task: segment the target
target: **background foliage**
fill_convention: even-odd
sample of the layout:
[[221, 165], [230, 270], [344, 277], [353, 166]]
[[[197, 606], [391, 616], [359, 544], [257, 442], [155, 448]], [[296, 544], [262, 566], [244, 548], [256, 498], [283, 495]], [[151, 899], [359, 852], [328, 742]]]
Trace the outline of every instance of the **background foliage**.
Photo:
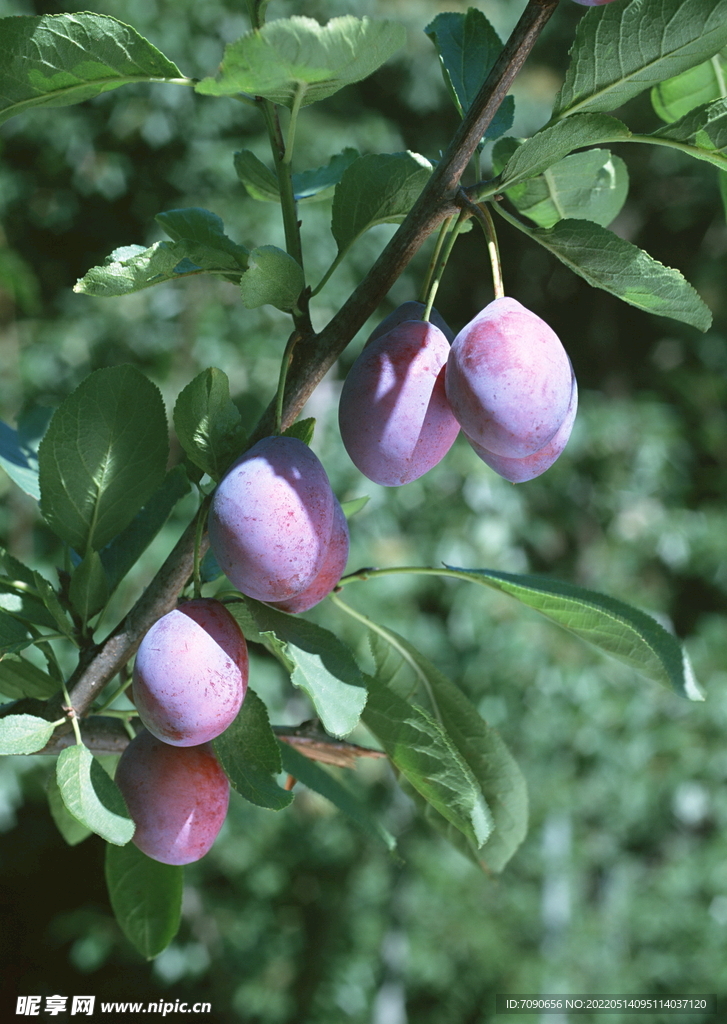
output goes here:
[[[113, 921], [103, 882], [103, 842], [94, 836], [69, 849], [47, 815], [44, 789], [52, 764], [7, 757], [1, 762], [0, 943], [8, 993], [94, 992], [100, 999], [210, 999], [217, 1019], [272, 1024], [482, 1022], [490, 1019], [495, 991], [718, 992], [727, 1000], [727, 796], [725, 624], [727, 553], [723, 494], [727, 480], [725, 219], [714, 168], [666, 150], [615, 145], [629, 169], [632, 191], [613, 228], [689, 278], [716, 314], [709, 333], [647, 315], [594, 289], [514, 231], [500, 231], [507, 291], [551, 324], [571, 355], [581, 390], [581, 409], [568, 451], [544, 477], [516, 488], [491, 473], [461, 441], [435, 471], [397, 491], [363, 481], [343, 453], [335, 420], [338, 389], [358, 349], [355, 343], [312, 397], [306, 414], [318, 417], [315, 446], [341, 499], [371, 494], [369, 505], [352, 520], [351, 566], [448, 562], [519, 572], [542, 572], [619, 596], [665, 617], [685, 641], [708, 701], [691, 705], [605, 659], [501, 595], [455, 582], [395, 576], [349, 587], [352, 604], [367, 587], [378, 619], [398, 631], [458, 682], [507, 742], [527, 776], [531, 803], [530, 835], [501, 877], [488, 879], [432, 834], [391, 784], [388, 767], [364, 763], [344, 780], [382, 811], [387, 828], [398, 837], [400, 861], [304, 788], [280, 815], [233, 798], [230, 816], [210, 856], [188, 869], [181, 931], [172, 946], [151, 964], [133, 952]], [[70, 293], [76, 280], [118, 246], [164, 238], [153, 217], [159, 210], [200, 205], [220, 214], [230, 235], [248, 245], [283, 242], [275, 206], [253, 203], [237, 180], [231, 153], [244, 147], [264, 157], [266, 143], [254, 111], [170, 87], [129, 87], [76, 107], [38, 111], [4, 125], [0, 147], [0, 414], [13, 423], [29, 402], [54, 407], [92, 369], [131, 362], [158, 383], [168, 408], [193, 375], [211, 364], [225, 369], [244, 424], [252, 425], [273, 387], [288, 331], [285, 316], [270, 307], [244, 310], [232, 285], [202, 278], [108, 301]], [[347, 88], [300, 117], [297, 143], [302, 165], [318, 166], [321, 154], [353, 145], [362, 152], [411, 149], [435, 161], [456, 122], [425, 27], [439, 11], [466, 4], [275, 0], [274, 16], [360, 14], [398, 19], [408, 25], [408, 45], [371, 80]], [[92, 5], [135, 26], [192, 77], [212, 74], [226, 44], [248, 27], [235, 0], [125, 0]], [[516, 85], [515, 135], [528, 135], [547, 120], [582, 8], [563, 2]], [[436, 305], [456, 330], [492, 297], [485, 248], [477, 232], [460, 238]], [[49, 571], [57, 559], [56, 540], [35, 516], [34, 505], [4, 479], [0, 531], [12, 552]], [[279, 724], [297, 724], [310, 710], [261, 647], [253, 648], [251, 678]], [[315, 326], [322, 326], [366, 270], [392, 226], [365, 235], [314, 306]], [[135, 597], [193, 510], [184, 500], [146, 558], [119, 587], [119, 605]], [[336, 254], [328, 229], [329, 203], [305, 206], [304, 231], [313, 281]], [[507, 0], [480, 0], [479, 5], [504, 38], [524, 5]], [[414, 296], [428, 256], [425, 250], [399, 281], [382, 313]], [[642, 132], [660, 127], [647, 93], [628, 102], [628, 122]], [[74, 5], [0, 0], [0, 15], [59, 13]], [[345, 634], [351, 627], [327, 601], [311, 616]]]

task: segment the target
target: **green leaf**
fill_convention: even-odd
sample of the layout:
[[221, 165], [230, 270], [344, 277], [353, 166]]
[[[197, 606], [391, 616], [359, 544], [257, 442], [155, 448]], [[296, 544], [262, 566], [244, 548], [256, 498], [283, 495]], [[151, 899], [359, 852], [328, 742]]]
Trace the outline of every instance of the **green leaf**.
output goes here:
[[[298, 616], [289, 615], [247, 598], [246, 600], [262, 640], [291, 673], [291, 681], [309, 696], [326, 732], [338, 738], [349, 734], [357, 725], [367, 699], [364, 678], [350, 650], [332, 633]], [[230, 611], [235, 615], [234, 606], [230, 606]]]
[[121, 792], [87, 747], [79, 743], [61, 750], [56, 767], [58, 785], [63, 801], [69, 811], [78, 821], [109, 842], [120, 846], [129, 842], [133, 835], [135, 825], [128, 815]]
[[[617, 119], [603, 114], [581, 114], [570, 117], [566, 120], [539, 132], [516, 148], [502, 170], [499, 187], [505, 189], [540, 174], [577, 149], [605, 142], [627, 141], [632, 135], [627, 126]], [[493, 157], [498, 168], [498, 154], [505, 153], [514, 140], [504, 139], [496, 145]]]
[[[525, 837], [527, 831], [528, 805], [526, 784], [518, 765], [497, 732], [488, 725], [462, 691], [445, 676], [405, 639], [383, 627], [377, 626], [378, 633], [371, 634], [373, 651], [377, 665], [377, 678], [399, 692], [404, 687], [411, 690], [415, 686], [420, 695], [426, 695], [433, 713], [475, 778], [491, 817], [492, 831], [474, 859], [492, 871], [501, 872]], [[442, 829], [457, 846], [463, 835], [440, 818]], [[386, 655], [382, 658], [378, 644], [386, 646]], [[405, 683], [401, 676], [409, 677]]]
[[284, 432], [283, 436], [289, 436], [297, 438], [310, 447], [314, 434], [316, 420], [312, 417], [300, 419], [295, 422]]
[[268, 22], [259, 30], [251, 31], [226, 47], [217, 79], [205, 78], [195, 87], [198, 92], [208, 95], [233, 95], [240, 92], [262, 97], [291, 108], [296, 104], [307, 105], [332, 95], [344, 86], [366, 78], [385, 62], [406, 42], [405, 26], [389, 21], [375, 21], [346, 16], [331, 19], [324, 27], [311, 18], [298, 16]]
[[366, 807], [351, 790], [313, 760], [300, 753], [294, 746], [283, 741], [278, 741], [281, 751], [283, 768], [298, 781], [321, 795], [335, 806], [366, 833], [384, 842], [390, 851], [396, 847], [396, 840], [371, 814]]
[[110, 902], [119, 926], [126, 937], [141, 955], [148, 959], [154, 958], [166, 948], [177, 933], [180, 924], [184, 873], [181, 866], [163, 864], [148, 857], [132, 843], [122, 847], [109, 845], [106, 850], [105, 873]]
[[696, 701], [703, 699], [686, 663], [683, 649], [678, 639], [667, 631], [651, 616], [625, 603], [606, 595], [557, 580], [529, 575], [517, 575], [482, 569], [474, 570], [447, 567], [453, 574], [507, 593], [554, 621], [565, 629], [616, 658], [647, 677], [671, 688], [680, 695]]
[[233, 787], [248, 801], [259, 806], [279, 810], [289, 805], [293, 798], [293, 794], [282, 789], [274, 777], [283, 770], [278, 743], [270, 725], [266, 706], [254, 691], [248, 688], [243, 704], [236, 718], [226, 730], [214, 740], [215, 752]]
[[166, 414], [158, 388], [133, 366], [123, 365], [99, 370], [89, 375], [55, 412], [39, 450], [41, 510], [52, 529], [83, 556], [89, 549], [101, 549], [126, 527], [164, 479], [168, 450]]
[[[342, 153], [334, 155], [325, 166], [291, 175], [295, 200], [300, 203], [319, 201], [329, 198], [347, 167], [360, 157], [358, 151], [347, 147]], [[251, 197], [259, 201], [280, 202], [279, 185], [275, 174], [270, 170], [249, 150], [244, 150], [235, 154], [235, 166], [238, 176]]]
[[727, 52], [722, 52], [686, 71], [655, 86], [651, 92], [651, 101], [657, 115], [666, 122], [674, 122], [696, 107], [726, 96], [725, 80], [727, 76]]
[[184, 466], [177, 466], [167, 473], [161, 485], [127, 527], [99, 552], [108, 582], [109, 590], [113, 591], [119, 583], [135, 564], [167, 520], [176, 503], [189, 492], [190, 485]]
[[108, 582], [100, 555], [97, 551], [90, 551], [75, 568], [72, 575], [69, 591], [70, 602], [85, 624], [106, 606], [110, 592]]
[[[475, 8], [469, 8], [465, 14], [448, 12], [438, 14], [424, 30], [432, 40], [438, 52], [445, 84], [461, 116], [467, 112], [499, 56], [502, 49], [501, 40], [483, 13]], [[485, 139], [498, 138], [512, 127], [514, 116], [514, 100], [512, 96], [506, 96], [485, 134]]]
[[217, 253], [225, 253], [232, 257], [236, 265], [235, 269], [246, 267], [249, 250], [244, 246], [234, 242], [225, 234], [223, 221], [219, 216], [205, 209], [193, 207], [172, 210], [157, 214], [155, 219], [175, 243], [184, 241], [195, 243]]
[[13, 699], [28, 697], [40, 699], [46, 699], [58, 691], [59, 687], [57, 682], [50, 676], [32, 663], [16, 655], [5, 655], [0, 662], [0, 693]]
[[346, 518], [348, 519], [360, 512], [368, 503], [371, 496], [365, 495], [358, 498], [351, 499], [340, 504]]
[[722, 204], [725, 212], [725, 216], [727, 219], [727, 171], [720, 171], [718, 174], [718, 179]]
[[28, 631], [25, 625], [13, 616], [4, 611], [0, 610], [0, 657], [10, 653], [15, 653], [33, 644], [35, 639], [28, 636]]
[[270, 202], [280, 202], [280, 196], [278, 180], [276, 176], [255, 154], [248, 150], [242, 150], [234, 154], [234, 165], [238, 177], [251, 197], [259, 201]]
[[622, 159], [603, 149], [593, 149], [571, 155], [555, 163], [537, 177], [529, 179], [504, 191], [518, 211], [542, 227], [548, 228], [566, 218], [584, 219], [606, 226], [611, 223], [620, 211], [627, 197], [629, 185], [628, 169]]
[[487, 840], [492, 828], [492, 819], [479, 786], [471, 771], [443, 729], [431, 715], [419, 706], [410, 704], [397, 695], [378, 679], [369, 678], [369, 699], [362, 715], [363, 722], [378, 740], [395, 767], [428, 802], [478, 848]]
[[174, 424], [180, 443], [191, 461], [216, 481], [220, 480], [232, 461], [241, 454], [245, 447], [246, 437], [241, 425], [240, 413], [230, 398], [229, 381], [224, 371], [210, 367], [201, 373], [179, 394], [174, 410]]
[[215, 274], [235, 283], [240, 280], [247, 264], [247, 256], [244, 262], [222, 248], [185, 238], [174, 242], [159, 241], [148, 247], [132, 245], [115, 249], [101, 266], [91, 268], [74, 286], [74, 292], [100, 297], [114, 297], [129, 294], [151, 286], [204, 273]]
[[567, 266], [593, 286], [611, 293], [629, 304], [650, 313], [671, 318], [706, 331], [711, 323], [711, 311], [680, 272], [658, 262], [641, 249], [598, 224], [584, 220], [564, 220], [549, 229], [532, 228], [508, 216], [507, 220], [552, 253]]
[[256, 308], [264, 304], [270, 304], [286, 312], [294, 308], [305, 283], [302, 267], [295, 259], [283, 250], [271, 245], [254, 248], [250, 253], [248, 269], [242, 278], [240, 286], [243, 304], [249, 309]]
[[583, 111], [607, 111], [615, 109], [643, 91], [710, 58], [727, 44], [727, 0], [633, 0], [627, 4], [615, 3], [593, 9], [580, 19], [571, 53], [571, 63], [554, 107], [554, 118], [558, 119]]
[[0, 422], [0, 466], [19, 488], [37, 500], [40, 496], [38, 477], [37, 455], [21, 443], [18, 432], [4, 422]]
[[29, 568], [13, 556], [9, 554], [5, 548], [0, 547], [0, 564], [9, 579], [15, 580], [33, 587], [35, 586], [35, 580], [34, 571]]
[[689, 144], [695, 148], [690, 151], [693, 156], [711, 163], [723, 170], [727, 170], [727, 99], [721, 99], [696, 108], [688, 113], [676, 123], [667, 125], [659, 129], [648, 137], [663, 138]]
[[77, 820], [65, 806], [59, 789], [55, 772], [48, 777], [47, 791], [50, 813], [60, 833], [68, 845], [75, 846], [92, 834], [91, 830]]
[[37, 595], [28, 592], [23, 583], [13, 578], [0, 576], [0, 609], [8, 612], [18, 619], [28, 623], [55, 630], [55, 620]]
[[55, 729], [55, 725], [40, 717], [28, 714], [10, 715], [0, 718], [0, 754], [30, 754], [39, 751], [48, 743]]
[[67, 610], [62, 604], [56, 591], [50, 583], [39, 572], [33, 572], [34, 585], [45, 607], [50, 614], [59, 632], [70, 638], [75, 638], [75, 629]]
[[35, 106], [65, 106], [81, 102], [107, 91], [129, 83], [179, 79], [183, 77], [177, 66], [131, 27], [109, 16], [89, 13], [36, 16], [16, 16], [0, 19], [0, 124], [14, 115]]
[[375, 225], [402, 221], [422, 191], [432, 171], [431, 164], [422, 156], [409, 152], [390, 154], [373, 154], [360, 157], [345, 170], [335, 191], [332, 210], [332, 231], [340, 252], [347, 250], [359, 236]]
[[347, 146], [342, 152], [331, 157], [327, 165], [293, 174], [292, 179], [295, 200], [303, 203], [323, 200], [331, 197], [344, 172], [360, 155], [356, 149]]

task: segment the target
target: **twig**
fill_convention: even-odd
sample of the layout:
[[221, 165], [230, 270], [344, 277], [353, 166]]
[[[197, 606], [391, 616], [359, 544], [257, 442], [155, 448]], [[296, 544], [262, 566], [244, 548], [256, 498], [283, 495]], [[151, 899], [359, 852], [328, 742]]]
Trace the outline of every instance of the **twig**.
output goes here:
[[[319, 335], [312, 334], [295, 347], [287, 381], [281, 428], [290, 426], [322, 378], [383, 299], [423, 243], [444, 219], [460, 212], [456, 200], [461, 175], [547, 21], [555, 10], [560, 0], [530, 0], [502, 52], [414, 206], [360, 285]], [[86, 711], [95, 697], [134, 654], [142, 638], [155, 621], [175, 606], [177, 597], [193, 572], [196, 519], [186, 530], [141, 598], [110, 636], [85, 659], [69, 682], [71, 699], [79, 715]], [[275, 419], [274, 400], [261, 418], [250, 440], [251, 444], [272, 432]]]

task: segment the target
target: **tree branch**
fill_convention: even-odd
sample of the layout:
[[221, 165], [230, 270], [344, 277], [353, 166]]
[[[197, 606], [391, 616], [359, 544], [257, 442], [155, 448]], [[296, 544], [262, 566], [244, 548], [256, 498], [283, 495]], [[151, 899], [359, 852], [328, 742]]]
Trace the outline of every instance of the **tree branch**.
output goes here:
[[[307, 333], [296, 347], [287, 382], [282, 424], [284, 430], [295, 420], [308, 398], [353, 337], [374, 312], [422, 244], [444, 219], [458, 211], [457, 198], [460, 177], [539, 35], [556, 8], [559, 0], [530, 0], [494, 66], [417, 201], [368, 274], [320, 334]], [[147, 630], [163, 615], [175, 607], [178, 595], [193, 572], [195, 525], [194, 521], [186, 530], [145, 592], [119, 626], [79, 667], [68, 684], [72, 702], [79, 716], [87, 710], [95, 697], [133, 655]], [[251, 443], [272, 432], [275, 414], [274, 401], [263, 415], [251, 439]]]

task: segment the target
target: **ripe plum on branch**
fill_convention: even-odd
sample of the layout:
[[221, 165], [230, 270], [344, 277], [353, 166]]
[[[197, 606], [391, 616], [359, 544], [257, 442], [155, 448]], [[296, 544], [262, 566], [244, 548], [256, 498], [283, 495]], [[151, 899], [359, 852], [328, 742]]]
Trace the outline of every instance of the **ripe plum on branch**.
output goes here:
[[226, 816], [229, 799], [229, 782], [210, 746], [206, 744], [184, 748], [168, 745], [145, 730], [135, 737], [121, 756], [115, 777], [136, 827], [133, 840], [136, 846], [150, 857], [167, 864], [182, 865], [198, 860], [208, 852], [218, 834]]
[[212, 739], [224, 731], [237, 715], [245, 695], [248, 682], [248, 654], [245, 639], [236, 621], [219, 601], [205, 599], [186, 602], [157, 621], [146, 634], [138, 650], [133, 673], [133, 699], [143, 723], [149, 731], [164, 742], [180, 746], [194, 746]]
[[257, 600], [269, 602], [287, 601], [310, 586], [320, 571], [328, 551], [334, 519], [334, 498], [326, 472], [317, 457], [303, 441], [290, 436], [271, 436], [261, 440], [233, 464], [215, 492], [209, 515], [210, 543], [218, 563], [230, 580], [242, 593]]

